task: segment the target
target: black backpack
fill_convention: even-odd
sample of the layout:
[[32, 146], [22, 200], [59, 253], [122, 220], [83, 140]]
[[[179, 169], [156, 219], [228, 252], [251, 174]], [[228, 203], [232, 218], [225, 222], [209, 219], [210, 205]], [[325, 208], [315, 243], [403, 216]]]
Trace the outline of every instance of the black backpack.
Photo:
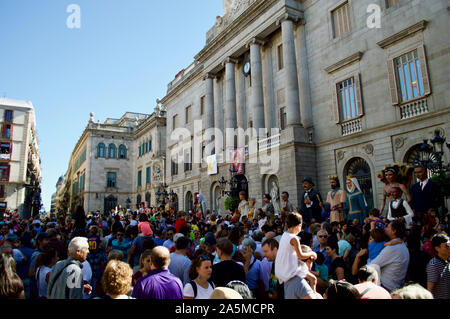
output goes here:
[[[196, 282], [191, 280], [189, 283], [190, 283], [193, 289], [194, 295], [194, 300], [197, 296], [197, 286]], [[212, 287], [214, 290], [215, 286], [211, 279], [209, 279], [208, 282]]]

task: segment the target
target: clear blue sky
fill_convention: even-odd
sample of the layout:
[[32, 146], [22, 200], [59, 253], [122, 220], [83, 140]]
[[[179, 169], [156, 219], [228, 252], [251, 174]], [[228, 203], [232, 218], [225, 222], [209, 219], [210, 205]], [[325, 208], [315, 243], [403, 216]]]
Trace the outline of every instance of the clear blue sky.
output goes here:
[[[195, 56], [205, 45], [207, 31], [214, 25], [216, 16], [223, 14], [222, 1], [218, 0], [61, 0], [0, 0], [0, 95], [14, 99], [31, 101], [35, 108], [42, 166], [42, 198], [46, 210], [50, 209], [51, 195], [55, 192], [57, 179], [66, 172], [71, 152], [87, 124], [90, 112], [95, 112], [95, 120], [103, 121], [108, 117], [118, 118], [126, 111], [149, 113], [153, 111], [156, 99], [165, 96], [168, 84], [180, 70], [191, 64]], [[66, 24], [69, 14], [65, 11], [70, 4], [78, 4], [81, 9], [81, 29], [69, 29]]]

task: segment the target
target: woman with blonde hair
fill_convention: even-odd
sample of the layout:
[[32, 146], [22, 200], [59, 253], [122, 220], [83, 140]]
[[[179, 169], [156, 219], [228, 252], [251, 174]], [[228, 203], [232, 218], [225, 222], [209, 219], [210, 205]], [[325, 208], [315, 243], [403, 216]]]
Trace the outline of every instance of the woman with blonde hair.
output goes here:
[[133, 273], [131, 267], [126, 263], [122, 261], [116, 260], [111, 260], [107, 265], [103, 274], [101, 282], [105, 293], [104, 299], [135, 299], [127, 295], [131, 292], [132, 277]]
[[16, 272], [16, 266], [13, 258], [11, 254], [0, 253], [0, 299], [25, 299], [24, 288], [23, 282]]

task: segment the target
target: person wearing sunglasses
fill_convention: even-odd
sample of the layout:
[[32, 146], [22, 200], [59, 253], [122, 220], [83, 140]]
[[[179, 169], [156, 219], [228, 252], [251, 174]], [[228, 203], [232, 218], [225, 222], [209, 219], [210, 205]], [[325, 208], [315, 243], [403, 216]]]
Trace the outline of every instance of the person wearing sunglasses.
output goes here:
[[163, 245], [165, 247], [168, 249], [172, 248], [173, 247], [175, 243], [174, 243], [173, 239], [175, 232], [175, 228], [173, 227], [169, 227], [166, 234], [167, 234], [167, 238]]
[[128, 254], [131, 247], [131, 242], [125, 239], [125, 233], [123, 229], [122, 229], [117, 232], [117, 239], [113, 239], [111, 246], [111, 250], [119, 250], [123, 253], [124, 257], [123, 261], [126, 262], [127, 260]]
[[327, 256], [326, 251], [326, 247], [328, 240], [328, 232], [325, 230], [319, 230], [317, 233], [317, 237], [319, 244], [319, 246], [313, 250], [313, 251], [317, 253], [318, 252], [322, 253], [325, 257], [324, 264], [329, 268], [331, 264], [332, 260]]

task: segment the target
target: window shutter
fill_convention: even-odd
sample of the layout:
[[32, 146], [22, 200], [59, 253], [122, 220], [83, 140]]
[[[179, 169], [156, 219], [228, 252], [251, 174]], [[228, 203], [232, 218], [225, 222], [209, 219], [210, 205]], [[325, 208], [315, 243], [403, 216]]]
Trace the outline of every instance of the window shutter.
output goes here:
[[425, 50], [424, 46], [422, 45], [417, 49], [421, 68], [422, 79], [424, 88], [424, 95], [428, 95], [431, 94], [431, 89], [428, 72], [427, 62]]
[[388, 66], [388, 73], [390, 90], [392, 102], [393, 105], [398, 105], [399, 103], [399, 97], [397, 83], [397, 75], [396, 70], [394, 65], [394, 61], [395, 60], [391, 59], [387, 62]]
[[340, 121], [340, 115], [338, 99], [337, 87], [335, 83], [333, 81], [332, 90], [332, 106], [333, 110], [334, 120], [335, 123], [339, 123]]
[[355, 87], [356, 99], [358, 107], [358, 116], [360, 116], [364, 115], [362, 99], [361, 90], [361, 86], [360, 73], [356, 73], [354, 77], [355, 83]]

